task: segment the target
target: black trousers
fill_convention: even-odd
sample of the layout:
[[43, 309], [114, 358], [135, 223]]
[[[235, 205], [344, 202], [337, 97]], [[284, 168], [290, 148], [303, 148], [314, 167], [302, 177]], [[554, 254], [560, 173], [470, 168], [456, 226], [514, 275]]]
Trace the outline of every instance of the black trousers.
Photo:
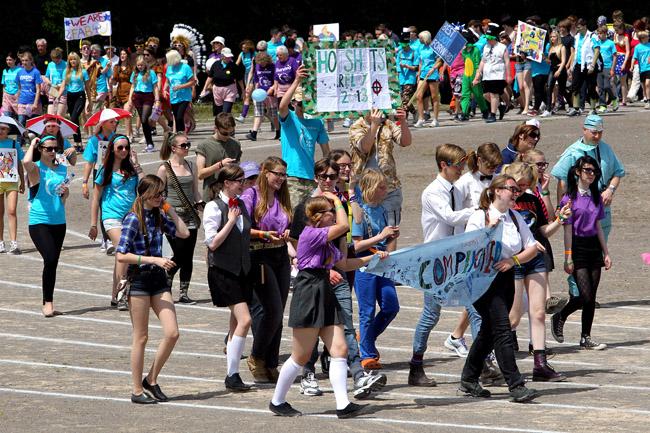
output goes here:
[[[534, 108], [537, 112], [539, 110], [541, 103], [547, 99], [546, 92], [546, 86], [548, 79], [548, 75], [537, 75], [532, 78], [533, 82], [535, 100], [534, 103]], [[552, 107], [547, 104], [546, 110], [550, 111]]]
[[570, 94], [567, 94], [566, 81], [567, 83], [567, 73], [564, 69], [557, 79], [554, 75], [555, 72], [551, 71], [548, 76], [547, 87], [548, 85], [547, 94], [547, 98], [546, 103], [548, 111], [551, 111], [553, 107], [552, 100], [553, 96], [553, 92], [556, 82], [558, 86], [558, 100], [561, 96], [568, 102], [570, 99]]
[[509, 318], [509, 313], [514, 297], [514, 270], [498, 273], [487, 292], [473, 304], [482, 318], [481, 328], [470, 349], [462, 374], [461, 379], [468, 382], [478, 382], [486, 357], [494, 349], [497, 361], [510, 390], [524, 383], [524, 379], [518, 369], [516, 362]]
[[172, 105], [172, 111], [176, 124], [176, 132], [185, 132], [185, 123], [184, 118], [185, 112], [189, 105], [189, 101], [183, 101]]
[[176, 237], [173, 238], [167, 237], [174, 254], [172, 260], [177, 266], [168, 273], [172, 278], [178, 272], [180, 272], [180, 282], [190, 282], [191, 280], [193, 269], [193, 256], [197, 238], [198, 229], [189, 229], [190, 235], [188, 238], [184, 239]]
[[41, 224], [29, 225], [29, 234], [36, 248], [43, 258], [44, 264], [42, 275], [43, 304], [53, 301], [53, 295], [56, 278], [56, 273], [61, 250], [66, 232], [66, 224], [57, 225]]
[[283, 316], [288, 296], [290, 280], [290, 263], [286, 246], [281, 248], [251, 251], [251, 271], [249, 275], [255, 293], [262, 307], [262, 314], [253, 314], [253, 327], [254, 339], [251, 354], [257, 358], [264, 359], [267, 367], [272, 368], [277, 367], [279, 363], [279, 354], [283, 325]]
[[[585, 103], [585, 95], [587, 98], [587, 102], [598, 99], [598, 94], [596, 90], [598, 72], [594, 70], [591, 74], [586, 71], [581, 69], [581, 65], [576, 64], [573, 71], [572, 91], [574, 96], [578, 94], [578, 106], [573, 108], [583, 108]], [[583, 86], [586, 86], [586, 92], [583, 92]]]
[[[86, 98], [85, 91], [75, 93], [73, 92], [67, 92], [67, 110], [70, 115], [70, 120], [74, 123], [79, 125], [79, 119], [82, 113], [85, 108]], [[81, 143], [81, 134], [80, 129], [74, 135], [74, 143]]]

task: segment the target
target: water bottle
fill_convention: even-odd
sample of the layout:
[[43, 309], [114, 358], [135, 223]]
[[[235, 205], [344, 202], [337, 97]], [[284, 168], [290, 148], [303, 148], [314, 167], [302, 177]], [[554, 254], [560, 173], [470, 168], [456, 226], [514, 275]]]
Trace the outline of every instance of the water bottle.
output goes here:
[[70, 172], [66, 177], [62, 183], [58, 185], [56, 190], [59, 195], [63, 195], [62, 190], [63, 186], [68, 186], [72, 181], [75, 175], [74, 173]]

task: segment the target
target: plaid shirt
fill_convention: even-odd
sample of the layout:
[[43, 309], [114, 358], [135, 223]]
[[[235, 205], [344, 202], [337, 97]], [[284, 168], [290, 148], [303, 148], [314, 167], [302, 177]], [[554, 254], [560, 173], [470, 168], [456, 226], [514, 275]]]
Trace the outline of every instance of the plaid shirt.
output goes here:
[[[130, 253], [138, 255], [146, 255], [146, 245], [144, 237], [140, 228], [140, 224], [138, 218], [133, 212], [129, 212], [125, 217], [122, 224], [123, 224], [120, 240], [116, 251], [123, 254]], [[168, 218], [162, 213], [163, 224], [162, 225], [162, 232], [156, 229], [152, 215], [152, 211], [145, 210], [145, 222], [149, 239], [149, 255], [153, 257], [162, 257], [162, 238], [163, 232], [171, 237], [175, 237], [176, 228], [174, 222]]]

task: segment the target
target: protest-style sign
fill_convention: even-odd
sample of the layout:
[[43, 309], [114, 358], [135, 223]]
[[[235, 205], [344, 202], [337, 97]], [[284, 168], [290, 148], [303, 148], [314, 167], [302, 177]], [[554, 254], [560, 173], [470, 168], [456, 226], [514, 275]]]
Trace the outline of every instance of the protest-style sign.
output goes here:
[[82, 39], [97, 35], [106, 36], [112, 36], [111, 11], [105, 11], [103, 12], [97, 12], [77, 17], [64, 17], [64, 23], [65, 39], [66, 41]]
[[395, 64], [395, 51], [389, 41], [341, 41], [337, 42], [322, 42], [309, 45], [303, 61], [309, 76], [303, 81], [304, 97], [303, 104], [307, 115], [330, 118], [336, 117], [345, 118], [353, 114], [358, 116], [376, 108], [388, 113], [400, 106], [399, 86]]
[[0, 182], [5, 183], [16, 183], [19, 181], [18, 162], [17, 149], [0, 149]]
[[454, 26], [445, 21], [433, 40], [431, 46], [432, 49], [449, 65], [451, 65], [468, 41], [458, 32]]
[[517, 32], [514, 49], [514, 53], [518, 55], [523, 55], [529, 59], [539, 63], [543, 61], [544, 43], [547, 31], [546, 30], [526, 23], [518, 20]]
[[471, 305], [485, 293], [498, 273], [493, 267], [501, 258], [501, 241], [503, 229], [501, 223], [495, 227], [475, 231], [401, 249], [390, 254], [388, 258], [381, 260], [375, 256], [363, 271], [388, 278], [404, 285], [432, 293], [436, 301], [443, 306]]
[[332, 23], [328, 24], [321, 24], [313, 25], [313, 35], [317, 37], [320, 41], [329, 42], [334, 42], [340, 40], [339, 23]]

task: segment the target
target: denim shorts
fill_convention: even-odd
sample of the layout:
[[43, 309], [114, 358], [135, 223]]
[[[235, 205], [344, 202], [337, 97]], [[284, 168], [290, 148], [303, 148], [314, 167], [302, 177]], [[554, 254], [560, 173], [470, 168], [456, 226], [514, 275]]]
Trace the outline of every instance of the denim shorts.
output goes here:
[[542, 252], [538, 252], [536, 256], [530, 261], [519, 266], [514, 266], [515, 275], [515, 279], [518, 280], [524, 279], [526, 276], [531, 275], [537, 273], [542, 273], [547, 272], [547, 267], [545, 262], [544, 257]]
[[127, 271], [127, 278], [130, 284], [129, 292], [129, 296], [154, 296], [166, 292], [171, 292], [170, 281], [165, 270], [157, 266], [145, 268], [139, 268], [135, 265], [130, 265]]
[[531, 61], [526, 61], [522, 63], [515, 63], [515, 69], [516, 73], [523, 72], [527, 70], [531, 70], [532, 69], [532, 65]]
[[121, 230], [122, 228], [122, 220], [118, 219], [106, 219], [102, 221], [102, 222], [106, 231], [107, 232], [113, 229], [117, 229]]

